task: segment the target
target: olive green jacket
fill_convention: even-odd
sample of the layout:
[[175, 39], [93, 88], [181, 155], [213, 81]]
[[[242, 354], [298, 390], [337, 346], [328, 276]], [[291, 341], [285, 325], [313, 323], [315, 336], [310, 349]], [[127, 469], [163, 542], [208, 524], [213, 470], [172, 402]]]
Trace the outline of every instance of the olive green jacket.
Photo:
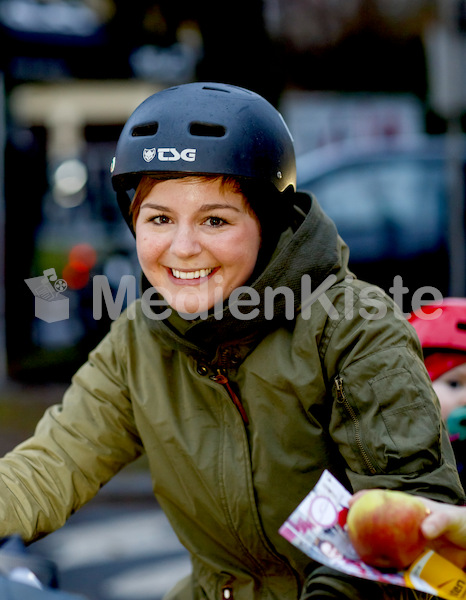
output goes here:
[[[259, 298], [246, 292], [219, 314], [186, 322], [178, 314], [164, 320], [141, 299], [124, 312], [75, 376], [62, 404], [49, 409], [38, 425], [35, 435], [0, 460], [0, 537], [17, 531], [29, 542], [61, 527], [72, 513], [89, 501], [114, 474], [143, 453], [147, 454], [155, 496], [192, 557], [193, 575], [167, 597], [176, 599], [297, 600], [307, 577], [307, 591], [328, 585], [340, 590], [339, 578], [320, 572], [308, 557], [279, 535], [278, 529], [314, 485], [325, 467], [351, 490], [372, 487], [396, 488], [457, 504], [463, 500], [452, 453], [414, 331], [382, 291], [348, 276], [346, 247], [315, 201], [310, 208], [308, 196], [300, 196], [293, 230], [283, 235], [277, 252], [253, 284]], [[266, 297], [272, 287], [277, 291], [274, 314], [268, 313]], [[238, 311], [244, 314], [257, 309], [249, 319], [238, 319]]]

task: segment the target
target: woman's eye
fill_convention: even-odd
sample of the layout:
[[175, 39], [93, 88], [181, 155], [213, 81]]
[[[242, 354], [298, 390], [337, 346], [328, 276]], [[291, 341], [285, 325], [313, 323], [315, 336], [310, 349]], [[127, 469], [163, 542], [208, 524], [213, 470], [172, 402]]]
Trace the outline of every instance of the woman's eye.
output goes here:
[[225, 224], [225, 222], [222, 218], [218, 217], [210, 217], [204, 222], [208, 225], [212, 227], [219, 227]]
[[160, 225], [165, 224], [170, 222], [170, 218], [165, 215], [160, 215], [153, 217], [149, 220], [151, 221], [155, 224]]

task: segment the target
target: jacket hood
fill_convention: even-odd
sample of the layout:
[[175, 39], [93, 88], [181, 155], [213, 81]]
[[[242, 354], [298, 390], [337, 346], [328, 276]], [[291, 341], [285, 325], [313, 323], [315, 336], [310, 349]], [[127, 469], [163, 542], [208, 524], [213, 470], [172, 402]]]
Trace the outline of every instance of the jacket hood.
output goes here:
[[[264, 269], [246, 284], [248, 291], [240, 294], [236, 299], [231, 296], [224, 304], [221, 314], [206, 314], [196, 317], [179, 315], [173, 311], [170, 317], [162, 319], [147, 306], [144, 311], [149, 328], [169, 347], [189, 353], [213, 355], [218, 347], [230, 342], [247, 339], [259, 339], [288, 320], [293, 320], [306, 300], [302, 280], [304, 275], [308, 276], [307, 290], [313, 291], [332, 274], [336, 275], [335, 282], [344, 278], [348, 273], [347, 265], [349, 252], [347, 246], [339, 236], [335, 224], [322, 210], [315, 197], [299, 192], [294, 195], [294, 208], [291, 225], [283, 232], [272, 256]], [[293, 295], [293, 315], [290, 315], [290, 301], [286, 299], [285, 294], [277, 292], [274, 298], [272, 315], [265, 310], [266, 299], [271, 304], [270, 289], [288, 288]], [[142, 282], [142, 291], [150, 290], [150, 284], [143, 275]], [[249, 301], [251, 306], [242, 306], [241, 301]], [[258, 299], [252, 305], [251, 298]]]

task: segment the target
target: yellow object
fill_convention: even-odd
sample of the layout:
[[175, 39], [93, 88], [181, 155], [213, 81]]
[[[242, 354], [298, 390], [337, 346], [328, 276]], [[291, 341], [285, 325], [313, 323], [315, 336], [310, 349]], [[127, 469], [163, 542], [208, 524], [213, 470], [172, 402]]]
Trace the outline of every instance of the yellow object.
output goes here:
[[[432, 587], [431, 593], [440, 597], [446, 600], [459, 600], [466, 599], [466, 573], [458, 567], [432, 550], [427, 550], [418, 558], [404, 574], [407, 587], [420, 589], [425, 588], [425, 583]], [[415, 583], [420, 579], [424, 584], [421, 588]]]

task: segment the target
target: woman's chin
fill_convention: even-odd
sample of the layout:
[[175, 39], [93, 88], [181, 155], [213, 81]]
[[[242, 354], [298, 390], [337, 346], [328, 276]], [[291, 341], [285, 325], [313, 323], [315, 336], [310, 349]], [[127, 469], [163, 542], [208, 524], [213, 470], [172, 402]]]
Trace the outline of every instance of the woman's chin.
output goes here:
[[208, 311], [211, 307], [209, 302], [205, 300], [199, 298], [195, 295], [187, 295], [182, 298], [175, 299], [172, 304], [172, 308], [178, 313], [192, 316]]

